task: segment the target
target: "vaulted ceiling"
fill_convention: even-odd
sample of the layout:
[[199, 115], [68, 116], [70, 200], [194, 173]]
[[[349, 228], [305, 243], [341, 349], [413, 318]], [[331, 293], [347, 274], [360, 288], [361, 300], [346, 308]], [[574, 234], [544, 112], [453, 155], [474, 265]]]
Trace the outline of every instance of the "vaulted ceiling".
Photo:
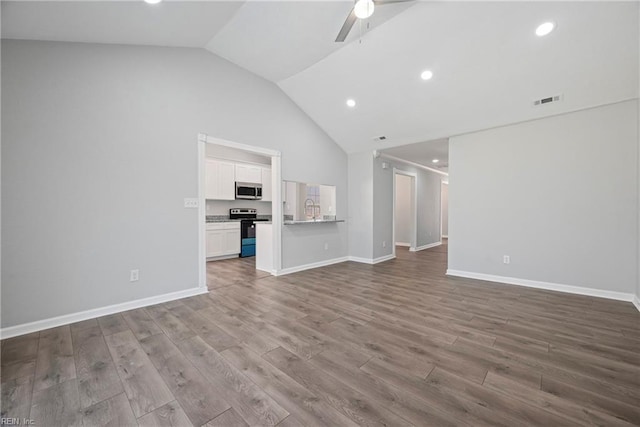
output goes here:
[[[347, 152], [385, 148], [443, 138], [467, 132], [638, 97], [639, 2], [408, 2], [378, 6], [372, 18], [357, 23], [344, 43], [333, 42], [353, 3], [348, 1], [229, 1], [196, 2], [166, 0], [153, 6], [140, 1], [85, 2], [79, 1], [2, 1], [2, 38], [192, 47], [207, 49], [275, 83]], [[556, 21], [557, 29], [546, 37], [537, 37], [533, 30], [544, 21]], [[534, 108], [533, 100], [560, 94], [562, 101]], [[433, 79], [424, 82], [419, 74], [427, 68], [433, 72]], [[351, 109], [345, 103], [349, 97], [357, 102]], [[381, 135], [387, 137], [382, 143], [373, 139]]]

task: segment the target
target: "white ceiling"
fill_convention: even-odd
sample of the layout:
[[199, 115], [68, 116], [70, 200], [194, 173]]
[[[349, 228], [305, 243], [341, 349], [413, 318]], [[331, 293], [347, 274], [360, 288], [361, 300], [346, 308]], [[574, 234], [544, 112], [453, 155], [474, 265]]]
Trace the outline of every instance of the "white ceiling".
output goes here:
[[[345, 43], [333, 42], [350, 9], [351, 1], [166, 1], [152, 6], [140, 1], [2, 1], [2, 38], [169, 46], [202, 47], [276, 83], [347, 152], [388, 148], [417, 142], [435, 140], [467, 132], [638, 97], [638, 2], [411, 2], [377, 7], [368, 30], [357, 23]], [[533, 35], [536, 25], [551, 19], [559, 25], [548, 37], [540, 38]], [[536, 108], [530, 105], [534, 99], [562, 93], [564, 101]], [[425, 82], [418, 77], [421, 71], [428, 68], [434, 72], [434, 79]], [[346, 98], [354, 98], [358, 104], [353, 110], [345, 106]], [[373, 142], [374, 136], [387, 136], [384, 142]]]
[[[414, 163], [419, 164], [445, 172], [448, 172], [448, 162], [449, 140], [445, 138], [436, 140], [389, 148], [381, 151], [382, 153]], [[432, 163], [433, 159], [439, 160], [437, 164]]]
[[[440, 138], [631, 98], [638, 97], [638, 2], [422, 2], [363, 36], [361, 44], [351, 43], [305, 70], [279, 83], [280, 87], [337, 142], [348, 152], [377, 149]], [[537, 25], [548, 20], [557, 21], [557, 29], [546, 37], [538, 37], [533, 33]], [[536, 108], [531, 106], [532, 100], [563, 93], [565, 101]], [[427, 68], [435, 72], [432, 81], [422, 81], [418, 75]], [[345, 104], [346, 98], [355, 98], [357, 106], [350, 110]], [[384, 143], [374, 143], [373, 138], [382, 135], [388, 137]]]
[[167, 1], [154, 5], [149, 5], [141, 1], [2, 1], [2, 38], [119, 44], [189, 47], [204, 47], [231, 18], [244, 3], [239, 1], [227, 1], [205, 2]]
[[353, 1], [285, 1], [276, 3], [272, 2], [252, 1], [244, 4], [230, 21], [207, 46], [209, 50], [255, 73], [275, 82], [299, 73], [325, 57], [359, 38], [399, 13], [416, 4], [416, 2], [390, 4], [377, 7], [373, 16], [369, 20], [356, 22], [344, 43], [336, 43], [335, 39], [353, 5]]

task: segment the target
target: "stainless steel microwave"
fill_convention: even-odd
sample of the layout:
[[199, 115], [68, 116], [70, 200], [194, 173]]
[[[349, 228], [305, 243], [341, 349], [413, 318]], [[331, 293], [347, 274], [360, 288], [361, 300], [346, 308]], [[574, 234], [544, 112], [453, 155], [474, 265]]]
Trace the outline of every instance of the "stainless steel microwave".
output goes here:
[[252, 183], [236, 182], [235, 187], [235, 199], [239, 199], [262, 200], [262, 184]]

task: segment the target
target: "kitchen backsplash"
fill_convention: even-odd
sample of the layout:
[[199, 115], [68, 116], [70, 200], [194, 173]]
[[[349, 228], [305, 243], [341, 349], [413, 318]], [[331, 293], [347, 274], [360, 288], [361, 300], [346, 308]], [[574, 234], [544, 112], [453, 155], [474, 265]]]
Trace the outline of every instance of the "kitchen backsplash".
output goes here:
[[271, 215], [272, 212], [271, 207], [271, 202], [266, 202], [251, 200], [234, 200], [230, 201], [210, 200], [206, 200], [206, 215], [229, 215], [229, 210], [235, 208], [250, 208], [257, 209], [257, 215]]

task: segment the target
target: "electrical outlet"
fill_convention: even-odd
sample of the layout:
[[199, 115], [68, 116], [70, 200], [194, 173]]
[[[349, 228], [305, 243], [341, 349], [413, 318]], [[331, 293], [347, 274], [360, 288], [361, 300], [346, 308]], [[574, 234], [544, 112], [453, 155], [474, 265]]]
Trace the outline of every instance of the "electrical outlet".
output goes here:
[[184, 207], [187, 208], [198, 208], [199, 202], [197, 198], [184, 198]]
[[130, 282], [134, 282], [139, 280], [139, 270], [137, 269], [133, 269], [135, 270], [131, 270], [130, 275]]
[[386, 241], [383, 241], [382, 244], [383, 247], [386, 247]]
[[503, 263], [506, 264], [510, 264], [510, 256], [508, 255], [504, 255], [503, 258]]
[[325, 242], [324, 245], [324, 250], [328, 250], [329, 248], [329, 246], [327, 242]]

